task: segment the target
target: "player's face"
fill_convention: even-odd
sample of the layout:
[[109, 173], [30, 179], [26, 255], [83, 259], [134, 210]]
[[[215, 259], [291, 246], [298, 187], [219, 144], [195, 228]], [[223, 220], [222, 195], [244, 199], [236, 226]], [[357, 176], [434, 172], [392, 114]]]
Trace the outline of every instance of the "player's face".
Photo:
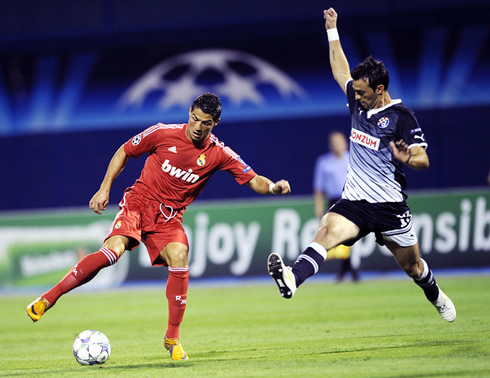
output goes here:
[[353, 88], [355, 92], [355, 99], [360, 102], [361, 106], [366, 110], [370, 110], [376, 107], [378, 95], [369, 85], [368, 79], [353, 80]]
[[189, 112], [189, 118], [188, 125], [185, 132], [188, 139], [197, 144], [203, 143], [208, 137], [212, 130], [218, 123], [221, 120], [219, 119], [215, 122], [210, 114], [205, 113], [199, 108], [191, 108]]

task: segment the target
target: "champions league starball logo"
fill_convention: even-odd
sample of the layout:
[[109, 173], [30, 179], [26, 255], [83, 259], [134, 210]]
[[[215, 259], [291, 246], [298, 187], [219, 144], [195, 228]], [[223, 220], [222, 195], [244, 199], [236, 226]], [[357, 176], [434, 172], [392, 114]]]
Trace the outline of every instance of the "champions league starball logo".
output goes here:
[[256, 56], [239, 51], [223, 49], [205, 49], [181, 54], [167, 59], [154, 67], [147, 72], [126, 90], [119, 100], [118, 107], [122, 110], [142, 107], [149, 96], [157, 94], [157, 107], [166, 110], [175, 106], [184, 108], [188, 108], [194, 98], [206, 91], [214, 92], [234, 105], [239, 106], [247, 102], [260, 106], [267, 102], [264, 94], [261, 90], [262, 85], [272, 87], [282, 99], [302, 98], [306, 97], [306, 92], [293, 80], [278, 68]]

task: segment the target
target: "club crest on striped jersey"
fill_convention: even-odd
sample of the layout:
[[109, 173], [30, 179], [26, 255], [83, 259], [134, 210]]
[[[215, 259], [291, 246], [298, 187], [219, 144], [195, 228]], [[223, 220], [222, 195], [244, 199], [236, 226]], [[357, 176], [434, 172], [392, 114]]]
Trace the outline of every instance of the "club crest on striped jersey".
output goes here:
[[121, 227], [122, 223], [122, 221], [120, 220], [118, 221], [117, 221], [114, 227], [115, 229], [119, 229]]
[[139, 144], [140, 143], [142, 138], [142, 134], [141, 133], [137, 135], [132, 139], [132, 144], [135, 146]]
[[197, 162], [196, 160], [197, 165], [201, 167], [205, 165], [206, 161], [206, 157], [205, 154], [201, 154], [197, 160]]
[[380, 139], [358, 130], [352, 128], [350, 137], [349, 139], [353, 142], [364, 146], [370, 149], [378, 151], [380, 143]]
[[387, 117], [383, 117], [379, 119], [377, 123], [377, 126], [381, 128], [386, 128], [389, 124], [390, 122], [388, 118]]

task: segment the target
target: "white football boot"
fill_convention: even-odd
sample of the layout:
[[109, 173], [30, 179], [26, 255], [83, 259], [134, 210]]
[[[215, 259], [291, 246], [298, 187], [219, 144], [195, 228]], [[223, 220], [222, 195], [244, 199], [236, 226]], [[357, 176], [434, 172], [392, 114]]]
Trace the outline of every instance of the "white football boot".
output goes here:
[[454, 305], [450, 298], [439, 288], [439, 295], [436, 301], [432, 302], [432, 303], [438, 311], [444, 320], [448, 322], [453, 322], [456, 318], [456, 310]]

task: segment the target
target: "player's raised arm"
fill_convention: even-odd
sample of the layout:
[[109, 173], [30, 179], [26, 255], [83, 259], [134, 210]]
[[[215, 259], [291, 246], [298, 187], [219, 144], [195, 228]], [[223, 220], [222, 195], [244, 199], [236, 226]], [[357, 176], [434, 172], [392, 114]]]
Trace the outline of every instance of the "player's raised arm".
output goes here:
[[280, 194], [285, 195], [290, 194], [291, 190], [289, 182], [286, 180], [280, 180], [274, 183], [274, 182], [264, 176], [256, 175], [250, 180], [247, 184], [251, 189], [260, 194]]
[[103, 181], [100, 186], [99, 190], [94, 194], [89, 203], [89, 207], [97, 214], [101, 214], [101, 211], [106, 209], [109, 199], [110, 190], [115, 179], [121, 173], [125, 166], [129, 158], [129, 157], [124, 150], [124, 146], [121, 146], [114, 155], [111, 160], [108, 167]]
[[335, 79], [345, 94], [346, 92], [345, 83], [351, 78], [349, 64], [340, 43], [337, 27], [337, 20], [338, 16], [336, 12], [332, 7], [324, 11], [325, 26], [327, 31], [329, 43], [329, 57], [333, 75]]

